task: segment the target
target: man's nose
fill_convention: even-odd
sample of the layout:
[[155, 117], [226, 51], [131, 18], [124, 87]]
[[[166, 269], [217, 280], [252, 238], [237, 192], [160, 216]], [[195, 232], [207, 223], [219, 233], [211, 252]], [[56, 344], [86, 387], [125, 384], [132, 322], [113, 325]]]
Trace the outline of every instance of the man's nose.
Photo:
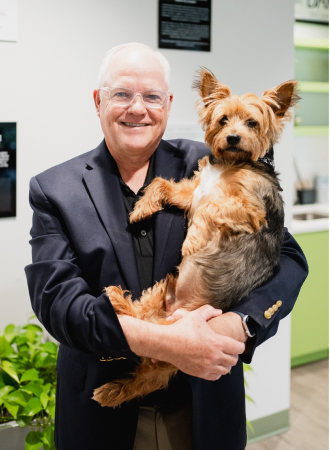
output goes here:
[[142, 114], [146, 112], [146, 107], [143, 101], [142, 96], [140, 93], [137, 93], [132, 103], [130, 104], [128, 109], [134, 114]]

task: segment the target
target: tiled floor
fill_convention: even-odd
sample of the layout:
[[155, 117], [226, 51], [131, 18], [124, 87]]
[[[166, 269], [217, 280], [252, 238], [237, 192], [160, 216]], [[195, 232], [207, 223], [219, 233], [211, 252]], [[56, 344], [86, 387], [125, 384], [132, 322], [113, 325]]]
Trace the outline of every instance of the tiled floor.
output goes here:
[[328, 434], [329, 423], [329, 360], [324, 360], [318, 362], [293, 369], [291, 373], [291, 396], [290, 429], [288, 432], [247, 446], [247, 450], [329, 450], [329, 432]]

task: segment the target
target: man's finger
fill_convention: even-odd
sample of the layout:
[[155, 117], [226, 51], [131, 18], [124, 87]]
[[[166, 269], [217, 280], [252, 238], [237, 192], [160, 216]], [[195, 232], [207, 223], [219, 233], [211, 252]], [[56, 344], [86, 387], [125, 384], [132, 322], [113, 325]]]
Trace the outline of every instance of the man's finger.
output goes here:
[[197, 309], [196, 311], [198, 311], [203, 319], [207, 321], [222, 314], [222, 310], [216, 309], [209, 305], [203, 305], [203, 306]]
[[185, 310], [181, 309], [177, 309], [172, 315], [166, 318], [166, 320], [174, 322], [182, 318], [188, 314], [189, 312]]
[[223, 354], [221, 361], [219, 361], [219, 364], [222, 365], [230, 367], [232, 367], [236, 365], [238, 360], [238, 354], [234, 355]]
[[233, 356], [238, 355], [243, 353], [245, 349], [245, 344], [227, 336], [218, 336], [222, 338], [221, 339], [223, 347], [223, 353]]

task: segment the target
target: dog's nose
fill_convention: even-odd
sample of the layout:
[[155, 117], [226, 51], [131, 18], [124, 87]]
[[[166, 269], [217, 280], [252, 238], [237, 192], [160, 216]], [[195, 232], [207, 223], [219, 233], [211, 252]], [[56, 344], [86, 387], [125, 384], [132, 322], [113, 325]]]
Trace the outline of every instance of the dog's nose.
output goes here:
[[235, 134], [229, 134], [226, 139], [227, 139], [228, 144], [233, 145], [235, 145], [239, 143], [241, 139], [241, 137], [239, 135]]

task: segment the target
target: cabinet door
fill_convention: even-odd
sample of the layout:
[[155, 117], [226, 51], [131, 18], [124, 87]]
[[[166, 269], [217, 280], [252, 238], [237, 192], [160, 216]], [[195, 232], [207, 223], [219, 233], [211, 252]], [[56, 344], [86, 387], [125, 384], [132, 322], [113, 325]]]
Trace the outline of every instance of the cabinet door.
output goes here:
[[309, 266], [309, 275], [302, 288], [292, 313], [292, 322], [291, 363], [292, 367], [328, 357], [329, 339], [329, 329], [328, 325], [329, 311], [329, 286], [328, 282], [329, 266], [328, 258], [329, 238], [329, 231], [320, 232], [301, 234], [295, 235], [295, 238], [303, 250], [307, 259]]

